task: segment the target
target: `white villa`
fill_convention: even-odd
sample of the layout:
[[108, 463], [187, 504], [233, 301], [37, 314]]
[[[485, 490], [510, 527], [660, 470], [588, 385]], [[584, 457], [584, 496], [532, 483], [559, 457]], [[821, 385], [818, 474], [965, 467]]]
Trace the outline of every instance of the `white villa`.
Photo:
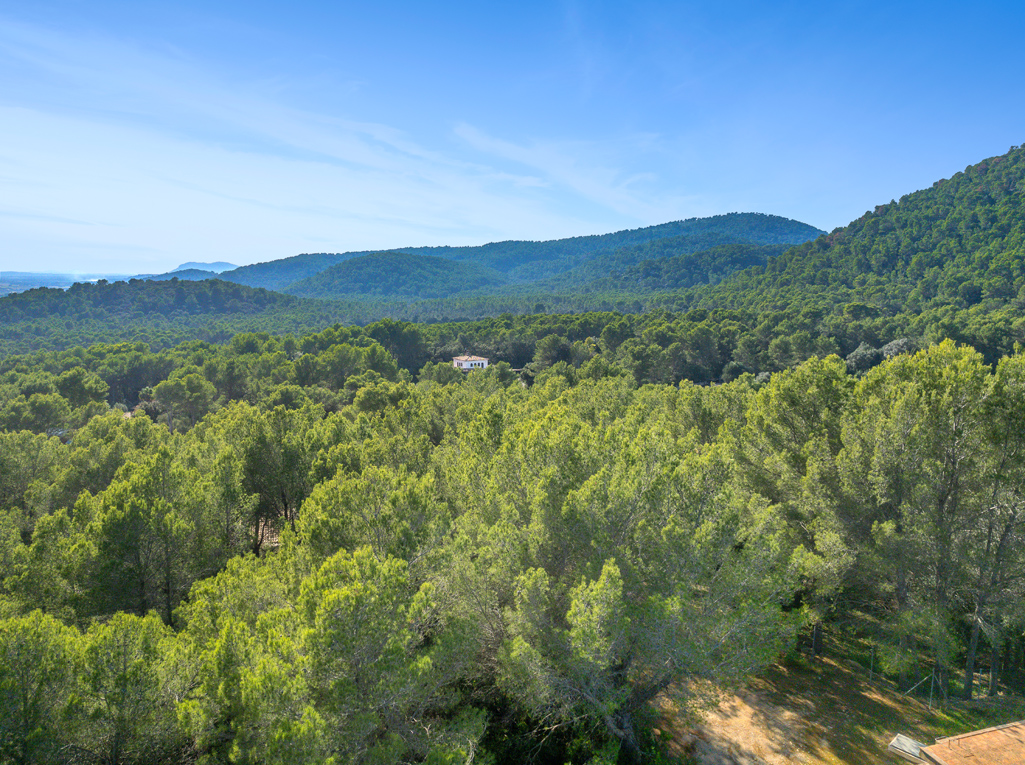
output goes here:
[[464, 371], [468, 371], [474, 369], [482, 369], [488, 366], [488, 358], [471, 355], [461, 355], [453, 358], [453, 366], [457, 369]]

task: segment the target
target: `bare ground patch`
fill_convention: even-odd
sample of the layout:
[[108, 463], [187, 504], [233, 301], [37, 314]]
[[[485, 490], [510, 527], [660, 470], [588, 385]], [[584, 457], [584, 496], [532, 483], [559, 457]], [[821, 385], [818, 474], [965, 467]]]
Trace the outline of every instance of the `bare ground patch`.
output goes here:
[[856, 765], [898, 763], [885, 748], [895, 733], [902, 732], [926, 743], [939, 737], [1025, 717], [1021, 697], [1008, 697], [971, 703], [950, 702], [946, 707], [929, 709], [927, 703], [900, 694], [890, 682], [869, 676], [859, 665], [827, 657], [799, 662], [796, 666], [775, 665], [734, 693], [722, 694], [697, 726], [668, 699], [661, 699], [661, 720], [657, 726], [667, 754], [681, 762], [714, 765]]

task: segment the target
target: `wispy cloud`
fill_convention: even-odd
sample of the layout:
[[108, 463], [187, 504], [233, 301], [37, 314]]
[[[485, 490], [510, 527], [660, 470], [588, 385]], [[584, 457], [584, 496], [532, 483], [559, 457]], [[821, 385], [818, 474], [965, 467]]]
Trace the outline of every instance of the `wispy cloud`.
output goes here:
[[638, 151], [651, 151], [657, 148], [658, 138], [650, 134], [640, 134], [620, 140], [630, 145], [618, 147], [615, 142], [596, 143], [576, 142], [539, 142], [523, 145], [491, 136], [470, 124], [458, 123], [454, 129], [456, 134], [474, 149], [484, 154], [530, 168], [551, 186], [560, 186], [609, 210], [639, 221], [654, 221], [666, 216], [679, 215], [680, 209], [693, 209], [701, 203], [697, 197], [686, 197], [664, 191], [666, 184], [653, 172], [626, 172], [619, 168], [626, 166], [601, 161], [619, 149], [623, 154]]
[[[594, 231], [597, 220], [644, 215], [645, 204], [632, 188], [645, 179], [624, 177], [611, 168], [583, 167], [578, 157], [555, 146], [522, 148], [461, 124], [455, 132], [479, 154], [473, 159], [431, 146], [395, 127], [296, 108], [261, 90], [260, 84], [231, 82], [186, 55], [149, 51], [120, 40], [65, 34], [0, 19], [0, 65], [18, 74], [0, 96], [0, 161], [6, 168], [0, 183], [0, 206], [27, 211], [36, 218], [0, 223], [16, 258], [75, 258], [77, 250], [110, 247], [110, 267], [134, 246], [147, 269], [184, 258], [215, 257], [248, 262], [292, 255], [301, 241], [333, 242], [338, 250], [418, 244], [473, 243], [511, 237], [542, 238]], [[97, 221], [87, 238], [58, 222]]]

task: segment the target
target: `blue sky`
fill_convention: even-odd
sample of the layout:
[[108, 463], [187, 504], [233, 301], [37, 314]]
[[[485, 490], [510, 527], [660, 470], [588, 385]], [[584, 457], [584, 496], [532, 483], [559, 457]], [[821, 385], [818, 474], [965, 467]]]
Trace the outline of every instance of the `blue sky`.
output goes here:
[[0, 270], [135, 273], [165, 271], [185, 261], [259, 262], [301, 253], [558, 237], [598, 233], [732, 211], [758, 211], [791, 217], [828, 230], [846, 223], [872, 208], [1025, 141], [1025, 4], [1017, 2], [615, 2], [415, 3], [149, 2], [0, 0]]

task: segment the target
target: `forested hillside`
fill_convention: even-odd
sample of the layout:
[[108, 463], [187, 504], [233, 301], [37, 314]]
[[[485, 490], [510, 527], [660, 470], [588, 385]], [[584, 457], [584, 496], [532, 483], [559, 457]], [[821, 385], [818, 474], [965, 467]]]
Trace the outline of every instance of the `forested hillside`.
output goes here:
[[[661, 373], [642, 372], [637, 379], [723, 381], [744, 372], [761, 373], [787, 368], [810, 356], [837, 353], [860, 368], [880, 360], [887, 344], [908, 338], [926, 344], [949, 337], [977, 347], [991, 363], [1025, 340], [1022, 246], [1025, 151], [1017, 149], [1005, 156], [984, 162], [932, 188], [909, 195], [833, 233], [778, 256], [772, 245], [726, 245], [681, 256], [670, 256], [680, 244], [668, 239], [613, 251], [592, 261], [615, 275], [598, 278], [586, 265], [548, 281], [541, 295], [528, 287], [494, 287], [489, 294], [426, 300], [397, 300], [395, 296], [321, 303], [261, 298], [265, 311], [189, 311], [188, 290], [197, 289], [196, 304], [202, 308], [208, 288], [177, 283], [171, 304], [167, 287], [154, 286], [152, 299], [143, 284], [97, 289], [96, 295], [133, 294], [136, 303], [94, 316], [70, 292], [65, 304], [59, 292], [32, 291], [12, 303], [0, 302], [6, 332], [0, 347], [8, 352], [138, 338], [160, 347], [190, 338], [222, 341], [238, 331], [299, 332], [340, 323], [367, 323], [383, 316], [441, 323], [422, 329], [431, 347], [422, 361], [453, 350], [449, 335], [460, 336], [519, 368], [533, 357], [533, 343], [552, 333], [572, 343], [587, 337], [558, 329], [575, 321], [541, 316], [514, 318], [511, 314], [600, 312], [600, 318], [586, 320], [596, 338], [607, 329], [617, 355], [634, 357], [636, 367]], [[491, 318], [452, 326], [453, 320]], [[757, 260], [766, 264], [736, 271]]]
[[[30, 290], [11, 303], [0, 302], [0, 354], [65, 348], [92, 343], [137, 340], [162, 348], [189, 339], [223, 341], [242, 331], [298, 332], [321, 329], [338, 322], [362, 324], [386, 317], [428, 322], [468, 320], [514, 314], [602, 311], [643, 311], [655, 294], [697, 284], [713, 284], [747, 265], [762, 264], [791, 244], [821, 233], [804, 224], [765, 214], [732, 214], [604, 235], [546, 242], [507, 242], [473, 248], [417, 248], [400, 252], [303, 255], [217, 274], [193, 268], [122, 282], [78, 283], [65, 299], [59, 290]], [[220, 286], [187, 286], [182, 281], [232, 282], [287, 291], [292, 296], [319, 299], [319, 303]], [[148, 282], [174, 282], [174, 288], [148, 286]], [[488, 263], [507, 269], [504, 274]], [[544, 280], [547, 273], [561, 274]]]
[[290, 284], [310, 277], [344, 260], [371, 254], [368, 250], [360, 252], [303, 254], [268, 262], [239, 267], [219, 274], [220, 279], [252, 287], [281, 291]]
[[[293, 332], [323, 328], [337, 322], [364, 323], [386, 317], [425, 321], [469, 320], [509, 313], [570, 312], [597, 310], [643, 311], [654, 295], [698, 284], [713, 284], [747, 265], [763, 264], [787, 247], [822, 233], [807, 225], [774, 216], [755, 214], [731, 214], [603, 235], [545, 242], [503, 242], [480, 247], [411, 249], [387, 252], [303, 255], [231, 270], [219, 275], [199, 268], [180, 268], [170, 273], [129, 280], [129, 286], [104, 285], [85, 302], [76, 294], [62, 304], [58, 291], [31, 290], [13, 306], [0, 304], [0, 321], [7, 331], [0, 339], [0, 352], [13, 353], [135, 338], [161, 347], [188, 339], [223, 340], [240, 331]], [[171, 301], [165, 288], [143, 286], [142, 281], [202, 281], [211, 278], [331, 302], [323, 305], [253, 296], [236, 290], [227, 301], [218, 299], [225, 287], [177, 287]], [[53, 287], [69, 287], [71, 277], [60, 277]], [[80, 293], [90, 287], [87, 283], [76, 288]], [[30, 274], [36, 284], [42, 275]]]
[[395, 252], [381, 252], [349, 259], [287, 287], [287, 293], [303, 297], [337, 299], [342, 298], [384, 298], [408, 300], [444, 298], [463, 292], [478, 291], [506, 283], [507, 279], [498, 272], [471, 262], [459, 262], [432, 256]]
[[[731, 214], [689, 219], [643, 228], [602, 235], [587, 236], [543, 242], [514, 241], [493, 243], [477, 247], [401, 248], [405, 251], [476, 262], [504, 273], [516, 281], [529, 282], [559, 274], [582, 265], [603, 254], [617, 252], [629, 256], [634, 249], [645, 244], [666, 240], [667, 247], [674, 255], [691, 253], [725, 244], [740, 243], [793, 245], [813, 239], [823, 233], [809, 225], [777, 216], [754, 213], [731, 213]], [[631, 257], [629, 261], [636, 262], [644, 258]]]
[[[328, 305], [291, 296], [215, 280], [190, 281], [174, 279], [154, 281], [136, 279], [126, 282], [77, 283], [67, 289], [38, 288], [0, 298], [0, 356], [41, 349], [57, 350], [99, 342], [139, 341], [160, 349], [191, 339], [223, 342], [242, 331], [298, 332], [318, 329], [340, 320], [347, 307], [340, 304]], [[370, 316], [355, 309], [343, 316], [349, 321], [367, 321]]]
[[1015, 147], [1006, 155], [988, 159], [926, 189], [879, 206], [845, 228], [795, 248], [764, 266], [738, 273], [713, 289], [695, 289], [651, 302], [675, 310], [685, 307], [731, 307], [763, 312], [777, 311], [793, 317], [807, 310], [879, 327], [884, 337], [888, 326], [899, 326], [972, 343], [993, 358], [1010, 351], [1022, 338], [1021, 312], [1025, 296], [1025, 148]]
[[[532, 282], [565, 272], [587, 263], [601, 255], [618, 251], [625, 257], [625, 265], [633, 265], [645, 257], [630, 257], [630, 250], [646, 243], [664, 241], [673, 255], [688, 254], [720, 245], [737, 243], [794, 245], [806, 241], [824, 233], [808, 225], [776, 216], [753, 213], [734, 213], [705, 218], [680, 221], [644, 228], [607, 234], [548, 241], [509, 241], [469, 247], [403, 247], [393, 251], [473, 264], [497, 272], [516, 282]], [[240, 268], [222, 273], [219, 278], [252, 286], [302, 294], [304, 288], [298, 284], [340, 263], [372, 254], [366, 251], [336, 254], [306, 254]], [[667, 257], [666, 253], [648, 250], [648, 257]], [[330, 297], [322, 286], [318, 291], [318, 297]], [[432, 287], [432, 292], [441, 293], [441, 289]]]
[[762, 266], [791, 247], [786, 244], [763, 245], [746, 242], [722, 244], [695, 251], [690, 250], [689, 242], [680, 243], [676, 237], [619, 250], [607, 255], [599, 256], [578, 267], [557, 276], [518, 287], [518, 292], [539, 293], [545, 290], [648, 297], [653, 293], [675, 291], [697, 285], [714, 285], [736, 272], [755, 266]]
[[767, 265], [757, 291], [748, 291], [740, 279], [735, 292], [745, 292], [748, 304], [776, 291], [820, 286], [828, 294], [840, 294], [846, 289], [869, 298], [879, 309], [900, 310], [953, 305], [969, 308], [987, 300], [1005, 302], [1016, 297], [1025, 285], [1025, 149], [1016, 147], [1006, 155], [986, 160], [932, 186], [881, 206], [828, 237], [801, 245], [782, 258]]

